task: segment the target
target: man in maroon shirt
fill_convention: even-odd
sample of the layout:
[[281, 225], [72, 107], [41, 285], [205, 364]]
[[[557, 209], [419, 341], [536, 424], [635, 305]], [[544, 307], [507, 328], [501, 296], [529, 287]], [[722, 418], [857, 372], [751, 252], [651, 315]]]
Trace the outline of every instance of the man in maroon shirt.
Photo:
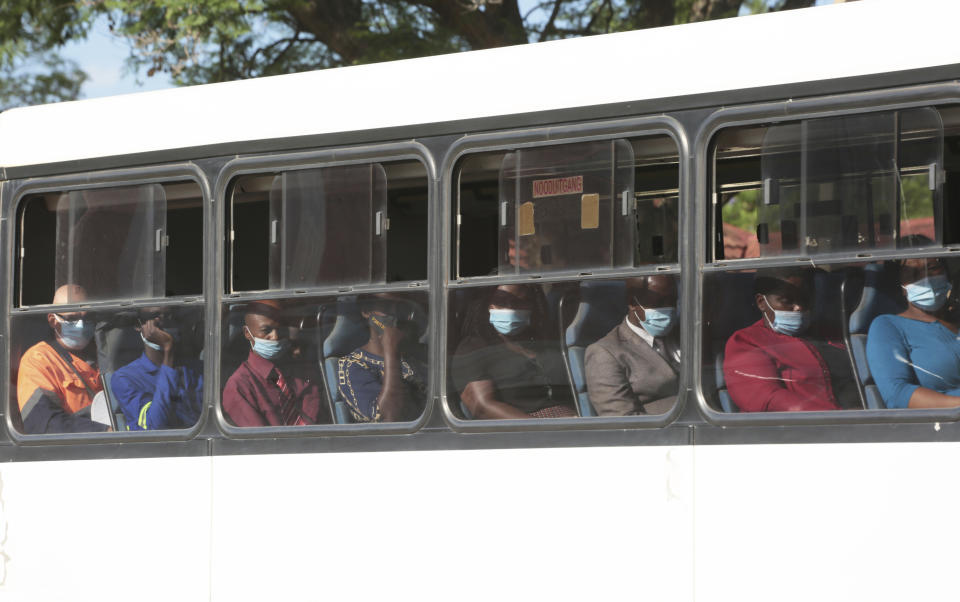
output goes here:
[[243, 427], [263, 426], [306, 425], [330, 422], [329, 412], [322, 396], [321, 380], [314, 372], [292, 357], [288, 329], [282, 322], [283, 306], [275, 299], [249, 303], [244, 318], [244, 336], [251, 346], [248, 357], [229, 378], [224, 389], [222, 401], [224, 413], [235, 425]]

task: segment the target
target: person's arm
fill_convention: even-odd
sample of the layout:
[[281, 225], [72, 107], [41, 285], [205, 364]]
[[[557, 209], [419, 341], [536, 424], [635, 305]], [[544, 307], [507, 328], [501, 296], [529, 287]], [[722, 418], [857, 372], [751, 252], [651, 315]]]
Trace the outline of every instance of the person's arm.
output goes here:
[[381, 336], [381, 342], [383, 347], [385, 368], [381, 390], [375, 402], [379, 410], [382, 421], [387, 422], [400, 421], [403, 416], [404, 407], [407, 402], [406, 395], [406, 387], [402, 378], [402, 364], [399, 349], [399, 344], [404, 335], [396, 326], [386, 326]]
[[888, 408], [931, 408], [954, 407], [960, 405], [960, 397], [945, 394], [920, 386], [915, 372], [916, 368], [911, 364], [905, 334], [898, 329], [891, 319], [882, 316], [874, 320], [869, 330], [867, 342], [867, 360], [874, 380], [885, 403]]
[[599, 416], [620, 416], [637, 414], [636, 399], [624, 368], [608, 350], [597, 344], [593, 344], [587, 347], [585, 355], [585, 369], [588, 395], [591, 403]]
[[776, 411], [813, 411], [838, 409], [828, 399], [816, 399], [790, 391], [785, 385], [772, 356], [763, 349], [735, 334], [727, 341], [723, 369], [729, 393], [733, 401], [742, 411], [749, 412]]
[[34, 434], [55, 433], [98, 432], [109, 430], [108, 426], [92, 421], [87, 412], [74, 414], [69, 413], [64, 409], [62, 400], [57, 393], [57, 388], [54, 384], [55, 375], [51, 373], [50, 365], [43, 361], [38, 361], [34, 355], [28, 353], [22, 358], [18, 373], [17, 394], [25, 433]]
[[460, 393], [462, 399], [467, 408], [474, 417], [480, 419], [528, 419], [530, 416], [514, 407], [498, 400], [495, 384], [492, 380], [470, 381]]
[[176, 374], [174, 370], [165, 365], [161, 365], [154, 380], [153, 391], [142, 390], [123, 370], [116, 372], [112, 380], [112, 387], [126, 419], [132, 430], [151, 430], [168, 428], [172, 421], [172, 411], [176, 398]]

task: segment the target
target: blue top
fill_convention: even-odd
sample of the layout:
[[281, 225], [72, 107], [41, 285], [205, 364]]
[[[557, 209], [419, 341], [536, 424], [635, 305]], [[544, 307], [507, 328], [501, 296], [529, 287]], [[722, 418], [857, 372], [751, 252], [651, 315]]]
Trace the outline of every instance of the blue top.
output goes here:
[[[338, 388], [340, 393], [350, 410], [354, 422], [380, 422], [382, 418], [378, 400], [381, 390], [385, 367], [384, 358], [361, 349], [357, 349], [346, 356], [340, 358], [338, 364]], [[419, 416], [422, 409], [426, 388], [420, 371], [404, 358], [401, 358], [401, 377], [407, 388], [407, 405], [403, 412], [405, 419], [412, 420]]]
[[116, 371], [111, 382], [113, 392], [123, 412], [130, 430], [146, 430], [191, 427], [198, 421], [202, 407], [202, 364], [196, 360], [174, 368], [164, 365], [157, 366], [144, 353], [137, 359]]
[[938, 322], [924, 322], [886, 313], [877, 317], [870, 326], [867, 342], [867, 358], [873, 378], [888, 408], [906, 408], [913, 393], [919, 386], [945, 394], [960, 396], [960, 340], [956, 334]]

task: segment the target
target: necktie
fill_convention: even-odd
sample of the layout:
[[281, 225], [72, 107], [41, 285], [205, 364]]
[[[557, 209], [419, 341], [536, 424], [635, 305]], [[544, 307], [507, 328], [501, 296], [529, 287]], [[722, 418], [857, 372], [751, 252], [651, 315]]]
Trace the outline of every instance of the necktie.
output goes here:
[[679, 373], [679, 364], [664, 342], [662, 338], [656, 337], [654, 340], [653, 348], [668, 364], [675, 373]]
[[285, 425], [301, 425], [305, 424], [294, 403], [294, 397], [282, 374], [277, 369], [273, 369], [275, 377], [274, 381], [279, 390], [279, 401], [281, 418]]

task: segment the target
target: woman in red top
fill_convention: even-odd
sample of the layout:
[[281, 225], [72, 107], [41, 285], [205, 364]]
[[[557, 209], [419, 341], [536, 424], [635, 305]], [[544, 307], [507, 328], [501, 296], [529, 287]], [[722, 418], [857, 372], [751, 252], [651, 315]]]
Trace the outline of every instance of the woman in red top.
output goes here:
[[727, 342], [725, 349], [724, 374], [731, 398], [741, 411], [815, 411], [862, 408], [846, 349], [841, 342], [814, 339], [808, 335], [810, 323], [810, 294], [813, 289], [812, 270], [789, 269], [759, 273], [755, 279], [754, 300], [762, 315], [759, 321], [734, 333]]

